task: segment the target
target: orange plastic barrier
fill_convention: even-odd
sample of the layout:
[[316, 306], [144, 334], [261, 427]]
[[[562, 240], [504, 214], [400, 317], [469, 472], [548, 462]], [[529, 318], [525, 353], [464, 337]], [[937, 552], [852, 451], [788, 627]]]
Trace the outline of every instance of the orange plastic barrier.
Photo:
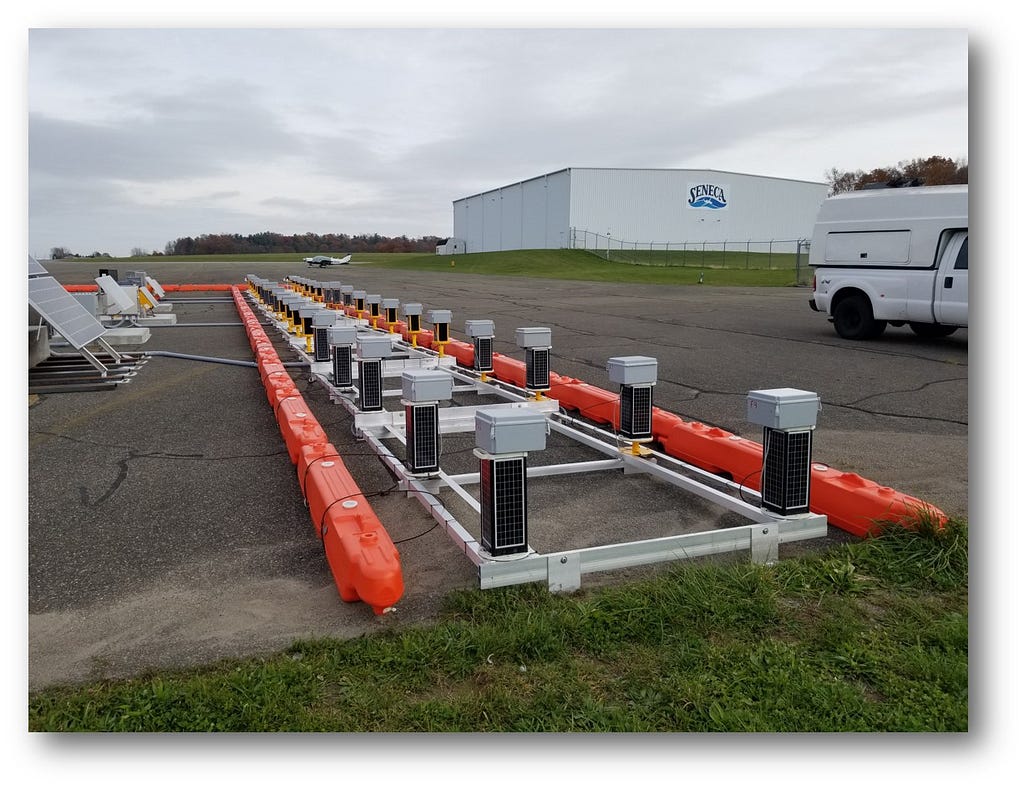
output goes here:
[[[247, 289], [247, 285], [235, 285], [219, 283], [213, 284], [172, 284], [168, 285], [160, 283], [165, 292], [197, 292], [208, 291], [215, 292], [232, 291], [237, 288]], [[98, 290], [98, 285], [94, 284], [64, 284], [64, 289], [69, 292], [94, 292]]]
[[[916, 518], [924, 514], [943, 524], [948, 518], [939, 508], [918, 498], [901, 493], [852, 473], [844, 473], [812, 462], [810, 493], [812, 512], [825, 515], [829, 523], [862, 538], [870, 536], [878, 531], [881, 523], [889, 522], [911, 527]], [[712, 473], [724, 476], [751, 490], [760, 491], [763, 448], [761, 444], [695, 421], [685, 421], [677, 415], [654, 407], [652, 415], [652, 436], [666, 454]], [[547, 396], [558, 401], [563, 408], [591, 421], [617, 429], [619, 417], [618, 394], [552, 372]], [[525, 381], [525, 362], [494, 353], [493, 374], [497, 379], [522, 387]], [[462, 366], [472, 367], [473, 346], [453, 340], [448, 346], [447, 353], [455, 357]]]
[[318, 536], [323, 541], [325, 554], [340, 596], [346, 602], [364, 601], [378, 615], [383, 614], [399, 600], [404, 592], [404, 583], [397, 549], [315, 417], [310, 413], [307, 405], [239, 290], [234, 287], [233, 297], [258, 361], [259, 372], [296, 471], [300, 488], [308, 504], [311, 518]]

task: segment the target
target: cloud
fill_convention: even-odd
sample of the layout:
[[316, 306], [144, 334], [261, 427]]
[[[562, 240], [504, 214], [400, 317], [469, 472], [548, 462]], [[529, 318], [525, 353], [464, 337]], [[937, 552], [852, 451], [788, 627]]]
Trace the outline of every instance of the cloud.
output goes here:
[[139, 233], [175, 228], [163, 241], [204, 232], [374, 232], [416, 235], [450, 233], [452, 200], [566, 167], [701, 167], [819, 180], [826, 169], [883, 166], [905, 158], [934, 155], [967, 156], [967, 32], [939, 30], [450, 29], [182, 30], [33, 30], [29, 39], [29, 163], [33, 245], [70, 245], [67, 237], [43, 239], [34, 228], [58, 225], [100, 248], [106, 234], [122, 234], [113, 217], [131, 215]]

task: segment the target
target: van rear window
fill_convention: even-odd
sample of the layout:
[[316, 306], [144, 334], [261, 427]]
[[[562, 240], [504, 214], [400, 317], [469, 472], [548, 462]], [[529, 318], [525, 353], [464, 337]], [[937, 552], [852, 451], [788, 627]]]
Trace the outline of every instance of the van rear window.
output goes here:
[[907, 265], [910, 260], [910, 238], [911, 234], [909, 230], [896, 231], [840, 232], [829, 232], [826, 239], [825, 262], [841, 264], [860, 264]]

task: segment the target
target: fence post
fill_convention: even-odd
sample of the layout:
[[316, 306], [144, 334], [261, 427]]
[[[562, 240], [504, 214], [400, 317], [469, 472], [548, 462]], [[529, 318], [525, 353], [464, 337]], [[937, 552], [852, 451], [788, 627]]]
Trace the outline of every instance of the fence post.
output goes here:
[[746, 269], [749, 270], [750, 242], [749, 238], [746, 243], [746, 255], [745, 257]]
[[768, 270], [771, 271], [772, 269], [772, 259], [774, 239], [769, 241], [769, 249]]

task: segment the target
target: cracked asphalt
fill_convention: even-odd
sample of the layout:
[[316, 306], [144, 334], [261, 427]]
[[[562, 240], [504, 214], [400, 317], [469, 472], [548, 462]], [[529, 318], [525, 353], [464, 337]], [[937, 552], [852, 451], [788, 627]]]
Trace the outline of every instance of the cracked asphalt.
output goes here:
[[[255, 368], [152, 356], [132, 382], [111, 391], [49, 394], [30, 399], [28, 414], [28, 586], [29, 684], [32, 688], [268, 653], [304, 637], [343, 636], [427, 622], [437, 615], [448, 590], [477, 587], [474, 568], [416, 502], [390, 490], [395, 482], [368, 447], [352, 439], [348, 415], [297, 369], [291, 371], [311, 408], [336, 444], [400, 551], [407, 590], [394, 615], [378, 620], [366, 605], [341, 602], [299, 491], [297, 479]], [[513, 332], [524, 325], [552, 328], [551, 370], [609, 389], [605, 361], [617, 355], [649, 355], [659, 359], [655, 406], [760, 441], [760, 428], [746, 424], [745, 396], [752, 389], [791, 387], [817, 392], [823, 403], [814, 440], [814, 459], [929, 501], [956, 517], [968, 515], [968, 331], [940, 340], [920, 340], [906, 328], [891, 329], [877, 342], [840, 341], [824, 318], [807, 308], [808, 289], [783, 289], [631, 286], [394, 270], [352, 265], [321, 272], [297, 263], [210, 262], [146, 264], [146, 272], [164, 284], [242, 282], [247, 272], [279, 280], [290, 273], [342, 280], [366, 291], [454, 311], [453, 336], [464, 340], [464, 320], [490, 318], [496, 325], [495, 352], [519, 356]], [[562, 480], [530, 482], [531, 543], [543, 550], [727, 525], [730, 519], [705, 502], [639, 476], [605, 475], [574, 480], [570, 493]], [[204, 302], [214, 293], [171, 294], [179, 326], [153, 329], [150, 341], [132, 351], [161, 350], [250, 361], [252, 354], [233, 304]], [[93, 262], [45, 264], [63, 284], [91, 283], [98, 272]], [[471, 441], [452, 438], [444, 450], [454, 472], [472, 469]], [[592, 458], [559, 438], [542, 462]], [[832, 528], [828, 543], [848, 537]], [[587, 576], [584, 585], [615, 580]], [[282, 361], [293, 360], [281, 345]]]

